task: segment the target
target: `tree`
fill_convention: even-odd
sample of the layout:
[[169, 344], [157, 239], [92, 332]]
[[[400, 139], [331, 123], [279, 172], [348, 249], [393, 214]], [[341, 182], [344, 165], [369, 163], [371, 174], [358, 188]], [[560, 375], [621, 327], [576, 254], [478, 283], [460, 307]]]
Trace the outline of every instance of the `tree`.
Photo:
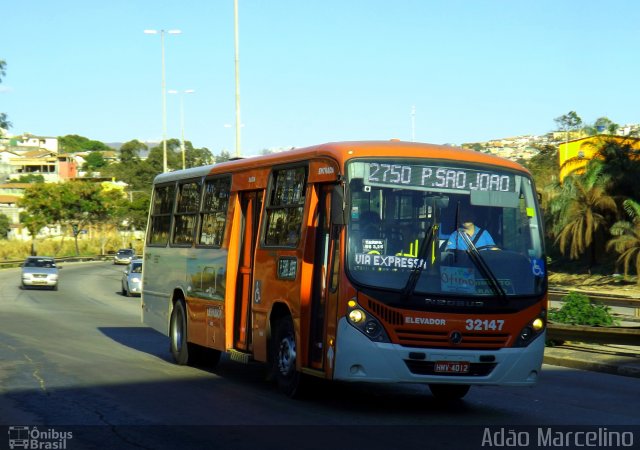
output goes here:
[[[46, 183], [38, 183], [26, 189], [22, 198], [18, 201], [28, 215], [38, 217], [38, 225], [44, 224], [60, 224], [72, 229], [75, 240], [77, 255], [79, 251], [77, 238], [80, 231], [88, 224], [103, 223], [109, 222], [114, 217], [118, 218], [119, 207], [127, 201], [121, 191], [104, 191], [100, 185], [89, 181], [74, 181], [60, 184]], [[37, 234], [42, 225], [32, 235]]]
[[9, 218], [5, 215], [0, 213], [0, 239], [6, 239], [11, 228], [10, 227], [10, 222]]
[[186, 165], [187, 168], [200, 166], [205, 165], [212, 164], [214, 160], [213, 156], [210, 151], [206, 147], [202, 148], [194, 148], [191, 142], [188, 141], [185, 143]]
[[571, 111], [564, 115], [558, 117], [554, 119], [554, 120], [558, 126], [559, 130], [569, 132], [581, 128], [582, 124], [582, 120], [575, 111]]
[[592, 126], [586, 127], [588, 134], [592, 135], [603, 134], [615, 134], [620, 126], [606, 117], [601, 117], [596, 120]]
[[43, 175], [37, 174], [28, 174], [26, 175], [22, 175], [18, 178], [9, 180], [12, 182], [21, 183], [31, 183], [44, 182], [45, 180]]
[[[618, 262], [623, 264], [625, 277], [628, 274], [630, 266], [633, 265], [637, 275], [640, 274], [640, 203], [631, 199], [628, 199], [623, 202], [624, 209], [631, 221], [617, 221], [611, 228], [610, 232], [614, 236], [606, 245], [607, 250], [615, 250], [619, 255]], [[640, 275], [637, 283], [640, 283]]]
[[121, 162], [108, 165], [101, 172], [103, 176], [112, 178], [118, 181], [122, 181], [128, 185], [127, 190], [132, 191], [145, 191], [149, 190], [155, 176], [162, 172], [162, 168], [158, 169], [146, 160], [132, 164], [131, 162], [125, 163]]
[[[18, 200], [18, 205], [24, 209], [26, 214], [30, 216], [39, 216], [45, 224], [58, 224], [62, 219], [64, 205], [61, 198], [59, 185], [51, 183], [34, 183], [25, 190], [22, 198]], [[42, 227], [35, 231], [37, 233]]]
[[224, 162], [230, 160], [231, 157], [229, 152], [227, 150], [223, 149], [224, 150], [221, 150], [220, 154], [214, 157], [214, 159], [215, 163], [219, 163]]
[[138, 161], [140, 156], [140, 152], [148, 150], [148, 146], [145, 144], [137, 140], [133, 140], [125, 143], [121, 146], [120, 151], [120, 163], [130, 163]]
[[623, 200], [626, 198], [638, 198], [638, 180], [640, 180], [640, 151], [637, 140], [632, 138], [626, 138], [622, 139], [617, 137], [604, 136], [592, 142], [587, 143], [587, 145], [594, 146], [596, 150], [594, 157], [590, 164], [603, 166], [599, 169], [609, 183], [609, 191], [611, 195]]
[[111, 151], [112, 149], [105, 144], [99, 141], [91, 140], [85, 137], [77, 135], [66, 135], [58, 138], [59, 145], [61, 152], [68, 153], [75, 153], [85, 151]]
[[[174, 170], [181, 169], [182, 167], [180, 141], [177, 139], [170, 139], [166, 141], [167, 151], [167, 166], [169, 171]], [[146, 161], [159, 173], [163, 173], [163, 155], [164, 151], [162, 141], [158, 146], [151, 148]]]
[[78, 245], [78, 235], [80, 231], [90, 224], [102, 223], [108, 221], [110, 217], [117, 215], [119, 204], [117, 200], [118, 197], [123, 204], [125, 199], [121, 192], [117, 191], [113, 191], [105, 192], [99, 184], [86, 181], [75, 181], [58, 185], [60, 190], [61, 199], [64, 206], [64, 210], [62, 216], [62, 223], [72, 228], [76, 247], [76, 254], [81, 254]]
[[37, 236], [41, 229], [45, 227], [48, 223], [46, 217], [38, 212], [32, 213], [24, 212], [24, 211], [20, 213], [20, 223], [24, 225], [30, 233], [31, 237], [31, 255], [34, 256], [37, 254], [35, 247], [35, 240]]
[[606, 193], [606, 182], [601, 173], [601, 167], [597, 165], [588, 165], [586, 174], [580, 175], [573, 175], [565, 178], [559, 193], [550, 201], [550, 211], [555, 219], [554, 233], [561, 252], [566, 255], [567, 251], [571, 259], [578, 259], [581, 254], [590, 249], [591, 251], [590, 268], [596, 263], [596, 245], [604, 236], [618, 209], [614, 198]]
[[83, 165], [83, 170], [88, 171], [98, 171], [103, 168], [108, 164], [103, 155], [101, 151], [94, 151], [89, 153], [85, 159], [85, 163]]
[[126, 203], [125, 207], [121, 210], [121, 216], [122, 222], [126, 222], [129, 226], [139, 230], [145, 230], [147, 226], [147, 221], [150, 202], [150, 192], [142, 191], [134, 191], [131, 196], [131, 201]]
[[25, 190], [22, 198], [18, 200], [18, 205], [25, 209], [20, 214], [20, 221], [28, 230], [31, 236], [31, 254], [35, 256], [35, 240], [37, 235], [41, 229], [48, 225], [59, 223], [62, 217], [61, 212], [63, 205], [59, 193], [58, 185], [50, 183], [34, 183]]
[[546, 145], [537, 147], [540, 152], [527, 161], [524, 161], [524, 165], [532, 172], [536, 185], [540, 188], [547, 186], [559, 178], [558, 155], [558, 150], [556, 146], [550, 145]]

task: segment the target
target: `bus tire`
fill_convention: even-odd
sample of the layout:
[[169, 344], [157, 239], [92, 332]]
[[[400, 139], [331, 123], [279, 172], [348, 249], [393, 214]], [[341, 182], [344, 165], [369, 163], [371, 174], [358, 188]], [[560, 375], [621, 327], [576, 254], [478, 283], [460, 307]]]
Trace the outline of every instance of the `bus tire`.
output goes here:
[[301, 382], [301, 374], [296, 368], [297, 352], [293, 322], [290, 316], [286, 316], [277, 321], [274, 344], [274, 365], [275, 377], [279, 390], [289, 397], [295, 397], [299, 394]]
[[468, 392], [470, 388], [470, 385], [458, 384], [429, 384], [429, 388], [432, 394], [436, 399], [449, 401], [462, 399]]
[[171, 313], [170, 324], [170, 331], [169, 335], [170, 339], [170, 350], [175, 361], [179, 365], [184, 365], [189, 364], [190, 360], [189, 355], [189, 346], [187, 340], [187, 320], [185, 304], [182, 300], [177, 300]]

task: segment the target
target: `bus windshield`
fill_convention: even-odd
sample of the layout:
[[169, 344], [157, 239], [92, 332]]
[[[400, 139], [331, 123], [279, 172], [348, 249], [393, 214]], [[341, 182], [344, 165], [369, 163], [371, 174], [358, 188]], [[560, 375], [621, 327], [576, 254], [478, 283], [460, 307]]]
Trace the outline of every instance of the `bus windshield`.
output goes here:
[[411, 294], [465, 297], [490, 297], [507, 298], [541, 295], [545, 288], [545, 262], [541, 220], [532, 181], [526, 174], [497, 166], [460, 163], [453, 161], [360, 159], [347, 164], [349, 218], [347, 225], [347, 267], [350, 278], [360, 287], [394, 290], [408, 298]]

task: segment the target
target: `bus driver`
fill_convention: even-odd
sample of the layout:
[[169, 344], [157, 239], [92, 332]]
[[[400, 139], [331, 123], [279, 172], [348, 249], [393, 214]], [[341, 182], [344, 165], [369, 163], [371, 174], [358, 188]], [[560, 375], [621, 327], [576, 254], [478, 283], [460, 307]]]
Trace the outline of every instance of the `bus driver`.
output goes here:
[[463, 232], [467, 234], [469, 238], [476, 248], [489, 247], [495, 247], [495, 243], [492, 237], [488, 231], [474, 224], [472, 214], [468, 211], [461, 214], [462, 228], [452, 233], [449, 238], [446, 245], [445, 250], [467, 250], [468, 248], [466, 241], [458, 232]]

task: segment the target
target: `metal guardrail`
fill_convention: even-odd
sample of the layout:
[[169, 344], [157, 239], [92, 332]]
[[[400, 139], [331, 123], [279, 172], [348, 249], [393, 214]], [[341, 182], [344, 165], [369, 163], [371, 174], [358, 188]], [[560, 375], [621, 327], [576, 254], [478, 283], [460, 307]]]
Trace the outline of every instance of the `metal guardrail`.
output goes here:
[[[79, 256], [59, 257], [53, 258], [57, 263], [68, 262], [98, 261], [113, 259], [114, 255], [94, 255], [92, 256]], [[25, 259], [24, 258], [19, 260], [10, 260], [0, 261], [0, 269], [15, 267], [20, 267], [23, 263]]]
[[571, 325], [554, 323], [550, 322], [547, 326], [547, 338], [551, 340], [566, 341], [571, 341], [595, 344], [610, 344], [640, 346], [640, 327], [602, 327]]
[[[628, 327], [606, 327], [571, 325], [549, 322], [547, 328], [547, 337], [552, 340], [565, 341], [571, 341], [595, 344], [612, 344], [638, 346], [640, 351], [640, 326]], [[635, 314], [637, 317], [640, 310], [640, 298], [627, 297], [620, 295], [602, 294], [579, 290], [563, 289], [555, 287], [549, 287], [549, 301], [563, 302], [566, 295], [571, 291], [582, 293], [587, 296], [593, 301], [604, 304], [608, 306], [615, 306], [635, 309]]]

